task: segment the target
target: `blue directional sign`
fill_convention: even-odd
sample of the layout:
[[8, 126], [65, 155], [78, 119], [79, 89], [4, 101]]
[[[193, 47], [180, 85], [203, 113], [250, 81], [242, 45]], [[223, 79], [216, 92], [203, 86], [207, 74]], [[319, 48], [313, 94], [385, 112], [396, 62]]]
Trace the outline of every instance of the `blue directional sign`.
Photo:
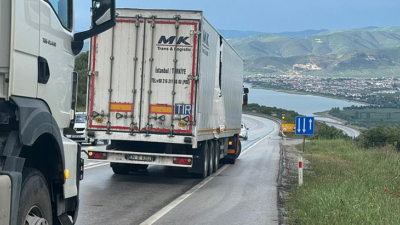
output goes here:
[[296, 117], [295, 127], [295, 131], [296, 135], [314, 135], [314, 117], [307, 117], [300, 116]]

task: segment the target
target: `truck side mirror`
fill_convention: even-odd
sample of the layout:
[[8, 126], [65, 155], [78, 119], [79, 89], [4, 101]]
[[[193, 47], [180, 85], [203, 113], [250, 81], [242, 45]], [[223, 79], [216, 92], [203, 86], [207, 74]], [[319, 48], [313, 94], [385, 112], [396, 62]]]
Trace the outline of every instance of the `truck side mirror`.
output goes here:
[[243, 104], [245, 107], [248, 103], [248, 98], [249, 88], [243, 88], [243, 94], [244, 92], [243, 97]]
[[243, 104], [244, 106], [248, 105], [248, 94], [244, 94], [243, 97]]
[[71, 46], [72, 50], [75, 56], [80, 53], [82, 49], [84, 44], [84, 40], [85, 40], [101, 33], [115, 26], [116, 22], [116, 17], [115, 0], [92, 0], [92, 25], [90, 29], [86, 31], [75, 34], [73, 42], [72, 41]]
[[112, 6], [111, 8], [112, 1], [110, 0], [92, 0], [92, 26], [98, 26], [107, 22], [111, 20], [112, 18], [111, 12]]

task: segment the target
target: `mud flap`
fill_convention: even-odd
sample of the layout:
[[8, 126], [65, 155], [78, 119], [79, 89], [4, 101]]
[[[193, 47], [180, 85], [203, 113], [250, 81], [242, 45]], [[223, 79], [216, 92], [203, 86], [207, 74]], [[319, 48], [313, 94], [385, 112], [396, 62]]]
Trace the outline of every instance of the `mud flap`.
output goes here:
[[203, 143], [199, 143], [199, 145], [198, 149], [192, 149], [193, 153], [193, 163], [192, 167], [187, 170], [191, 173], [203, 173], [204, 168], [205, 152], [206, 147], [205, 149], [206, 142], [201, 142]]

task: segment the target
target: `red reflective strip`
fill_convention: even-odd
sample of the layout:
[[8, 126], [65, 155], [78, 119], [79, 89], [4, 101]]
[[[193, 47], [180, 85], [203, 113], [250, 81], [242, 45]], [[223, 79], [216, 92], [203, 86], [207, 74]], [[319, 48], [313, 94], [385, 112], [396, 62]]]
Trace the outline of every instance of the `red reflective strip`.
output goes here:
[[299, 161], [299, 168], [302, 168], [304, 166], [302, 164], [304, 163], [301, 161]]
[[[94, 90], [94, 76], [91, 76], [91, 94], [90, 98], [91, 102], [90, 103], [90, 114], [89, 116], [93, 115]], [[96, 48], [97, 36], [94, 36], [93, 41], [92, 54], [93, 54], [92, 71], [95, 71], [96, 59]], [[91, 119], [89, 124], [91, 128], [92, 126], [93, 121]]]

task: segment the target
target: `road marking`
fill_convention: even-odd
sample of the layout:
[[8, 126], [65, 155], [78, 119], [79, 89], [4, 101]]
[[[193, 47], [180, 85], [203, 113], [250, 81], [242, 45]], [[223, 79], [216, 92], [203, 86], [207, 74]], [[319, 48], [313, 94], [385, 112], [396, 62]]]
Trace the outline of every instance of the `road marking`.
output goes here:
[[[205, 179], [201, 182], [179, 197], [160, 210], [149, 218], [140, 224], [141, 225], [151, 225], [155, 223], [161, 218], [193, 194], [225, 170], [231, 165], [227, 164], [222, 167], [214, 174]], [[247, 152], [256, 145], [270, 136], [276, 129], [276, 126], [275, 129], [272, 131], [267, 135], [249, 147], [245, 149], [248, 149], [242, 153], [239, 158]]]
[[254, 144], [247, 148], [245, 149], [247, 150], [240, 154], [241, 155], [237, 158], [239, 158], [245, 154], [249, 151], [250, 151], [250, 149], [254, 147], [254, 146], [258, 144], [262, 141], [270, 136], [270, 134], [272, 134], [273, 131], [267, 135], [258, 141], [254, 143]]
[[84, 170], [87, 170], [102, 166], [107, 165], [109, 165], [109, 163], [100, 163], [102, 164], [92, 165], [94, 166], [85, 167]]
[[140, 224], [141, 225], [152, 225], [178, 205], [193, 194], [202, 187], [208, 183], [215, 177], [217, 176], [230, 166], [231, 165], [224, 165], [224, 166], [220, 168], [217, 172], [205, 179], [195, 186], [179, 197], [160, 210], [152, 216]]

